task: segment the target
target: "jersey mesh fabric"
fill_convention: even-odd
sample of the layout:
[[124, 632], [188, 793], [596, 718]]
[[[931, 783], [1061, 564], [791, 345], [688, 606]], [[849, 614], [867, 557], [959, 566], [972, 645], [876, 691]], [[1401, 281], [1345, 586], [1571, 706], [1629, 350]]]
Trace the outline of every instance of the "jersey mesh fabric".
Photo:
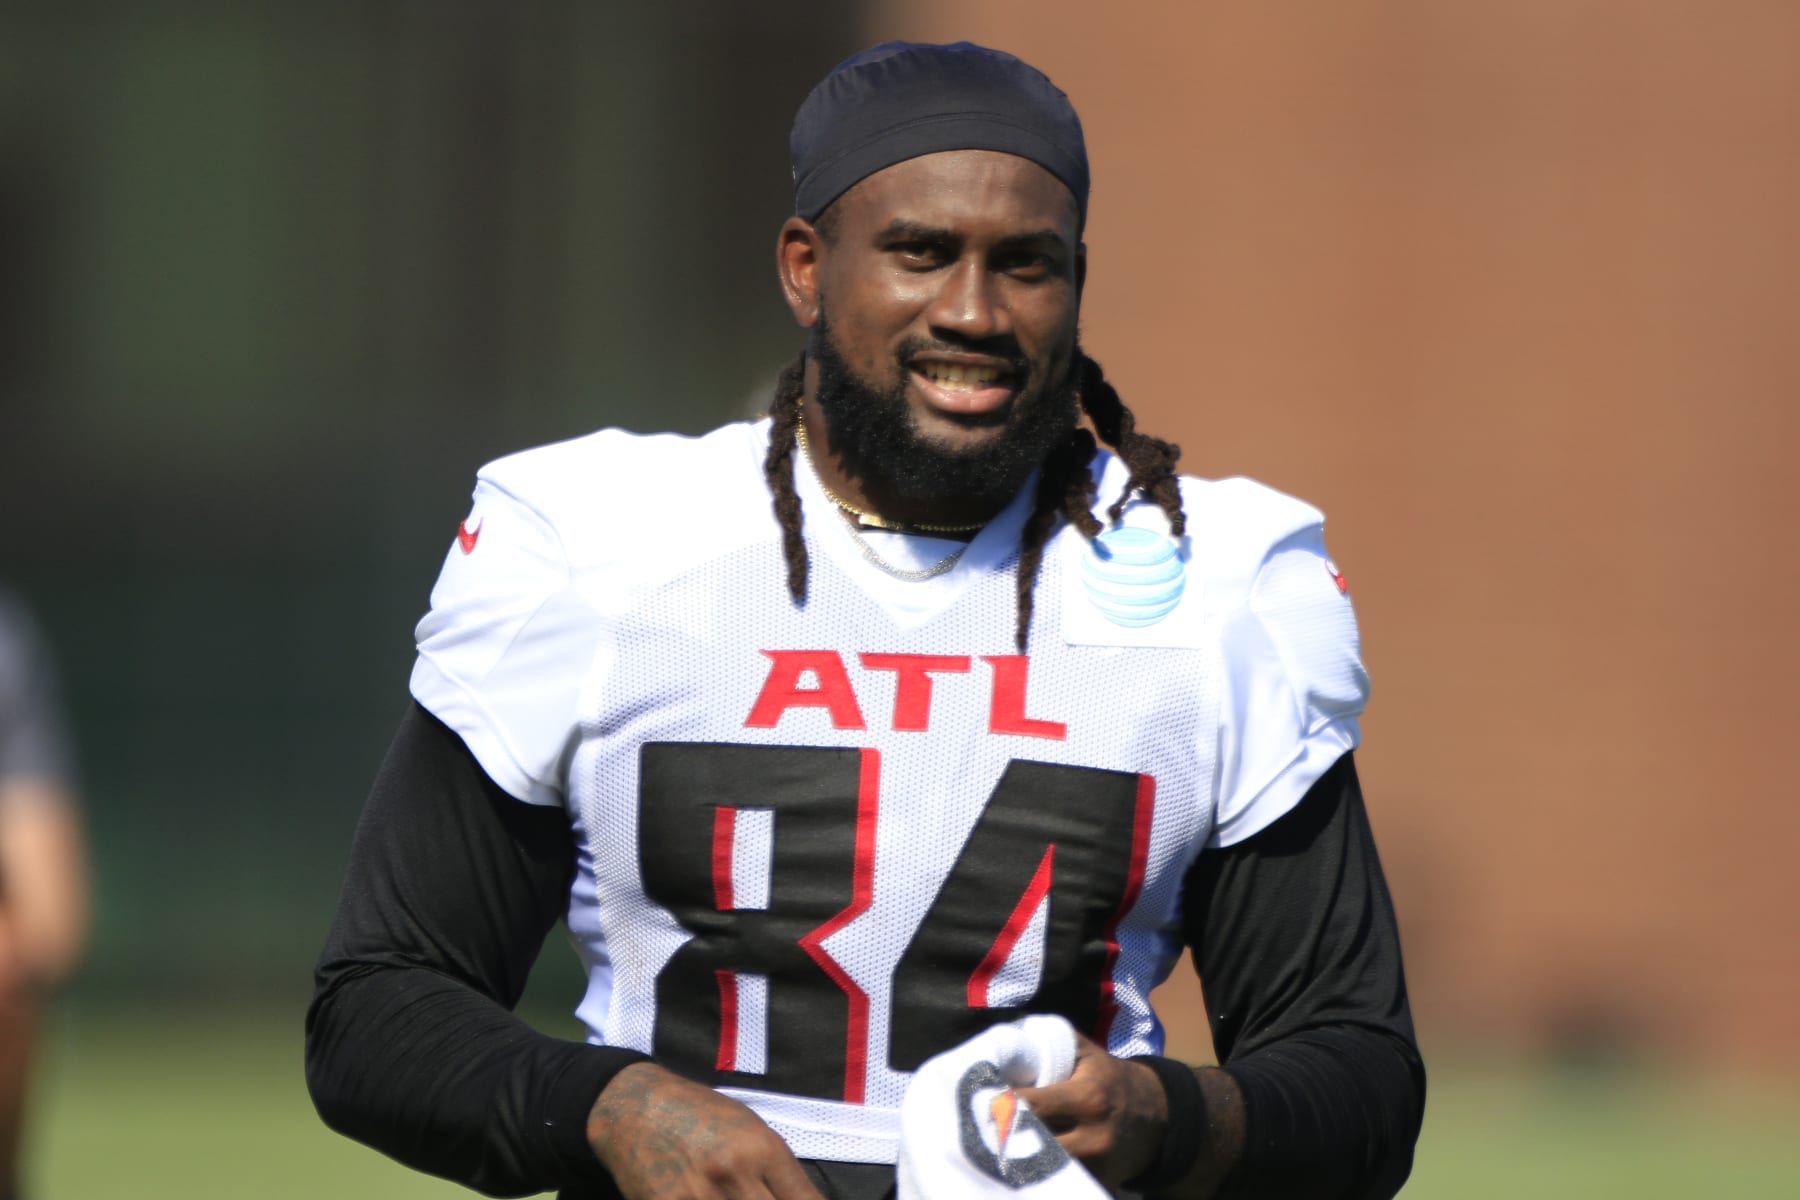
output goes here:
[[[1010, 763], [1020, 760], [1152, 777], [1154, 796], [1137, 899], [1115, 919], [1107, 1048], [1121, 1055], [1161, 1052], [1163, 1035], [1147, 998], [1177, 956], [1181, 880], [1222, 815], [1243, 827], [1278, 816], [1305, 792], [1312, 710], [1341, 717], [1320, 727], [1355, 736], [1354, 618], [1323, 567], [1312, 510], [1254, 485], [1187, 484], [1199, 530], [1191, 541], [1185, 621], [1178, 636], [1065, 639], [1063, 607], [1087, 602], [1063, 582], [1087, 544], [1067, 527], [1051, 541], [1037, 588], [1023, 716], [1063, 726], [1063, 737], [989, 732], [1001, 668], [982, 657], [1012, 658], [1016, 553], [985, 553], [979, 539], [956, 569], [932, 581], [901, 581], [871, 569], [814, 489], [801, 484], [812, 565], [808, 603], [793, 605], [758, 463], [767, 426], [731, 428], [677, 449], [705, 474], [711, 523], [664, 511], [633, 524], [622, 516], [648, 490], [645, 458], [676, 452], [656, 439], [632, 439], [634, 454], [603, 438], [551, 460], [518, 455], [501, 474], [502, 490], [521, 495], [563, 486], [544, 474], [605, 481], [616, 503], [526, 498], [552, 519], [574, 589], [602, 629], [572, 632], [560, 694], [579, 693], [574, 729], [464, 732], [478, 759], [487, 745], [573, 745], [559, 782], [581, 845], [569, 924], [593, 978], [580, 1012], [594, 1041], [652, 1052], [657, 1038], [657, 977], [693, 934], [648, 895], [645, 878], [661, 868], [640, 839], [641, 750], [648, 743], [837, 748], [880, 755], [869, 905], [818, 946], [867, 997], [867, 1051], [859, 1102], [741, 1086], [726, 1088], [765, 1118], [802, 1158], [891, 1163], [907, 1072], [889, 1067], [895, 971]], [[770, 650], [827, 653], [847, 678], [863, 727], [841, 729], [827, 706], [780, 707], [772, 727], [745, 724], [773, 671]], [[865, 665], [862, 655], [936, 655], [967, 662], [967, 670], [933, 672], [926, 730], [894, 728], [901, 674]], [[447, 722], [512, 720], [504, 702], [468, 703], [481, 681], [457, 678], [455, 658], [443, 653], [415, 696]], [[1006, 988], [1034, 975], [1043, 940], [1027, 928], [1001, 967]], [[433, 628], [455, 628], [454, 594], [446, 589]], [[1307, 614], [1327, 597], [1336, 607], [1326, 616], [1286, 620], [1298, 597]], [[1293, 562], [1264, 560], [1299, 527]], [[433, 705], [439, 676], [457, 686], [455, 700]], [[1121, 483], [1111, 463], [1100, 494], [1110, 499]], [[711, 820], [695, 823], [694, 839], [715, 837]], [[557, 657], [540, 644], [530, 652], [539, 663]], [[514, 793], [542, 802], [536, 782]], [[486, 615], [488, 639], [508, 636]], [[489, 671], [504, 645], [479, 659]]]
[[[801, 1156], [858, 1161], [889, 1161], [894, 1116], [907, 1077], [889, 1069], [879, 1033], [890, 1024], [888, 980], [1011, 758], [1145, 772], [1158, 777], [1158, 806], [1150, 843], [1149, 885], [1122, 929], [1115, 987], [1123, 1011], [1113, 1026], [1112, 1049], [1123, 1054], [1154, 1052], [1162, 1042], [1144, 996], [1168, 969], [1179, 880], [1206, 831], [1210, 760], [1202, 734], [1211, 722], [1192, 681], [1207, 674], [1204, 651], [1110, 651], [1093, 648], [1033, 655], [1028, 711], [1067, 724], [1066, 740], [988, 734], [992, 674], [980, 654], [1008, 655], [1013, 584], [1010, 572], [980, 580], [949, 613], [903, 634], [825, 557], [815, 562], [812, 598], [802, 612], [783, 602], [779, 557], [750, 546], [673, 581], [616, 621], [616, 652], [604, 692], [611, 700], [575, 757], [573, 788], [592, 836], [599, 907], [615, 971], [607, 1040], [650, 1051], [656, 1018], [652, 981], [689, 934], [642, 894], [636, 827], [640, 744], [664, 741], [875, 748], [882, 759], [873, 902], [869, 910], [822, 945], [869, 994], [869, 1063], [864, 1106], [798, 1097], [765, 1105], [754, 1091], [734, 1090], [781, 1130]], [[789, 708], [772, 730], [744, 726], [771, 667], [762, 648], [839, 648], [867, 728], [836, 729], [826, 708]], [[858, 652], [968, 656], [971, 670], [936, 677], [927, 731], [894, 731], [897, 673], [861, 668]], [[1055, 630], [1056, 600], [1039, 609], [1044, 630]]]
[[1235, 844], [1270, 824], [1289, 809], [1315, 780], [1360, 739], [1359, 718], [1369, 691], [1354, 614], [1325, 557], [1321, 530], [1315, 524], [1281, 541], [1268, 554], [1242, 606], [1222, 620], [1225, 700], [1221, 734], [1222, 780], [1212, 840], [1215, 845]]

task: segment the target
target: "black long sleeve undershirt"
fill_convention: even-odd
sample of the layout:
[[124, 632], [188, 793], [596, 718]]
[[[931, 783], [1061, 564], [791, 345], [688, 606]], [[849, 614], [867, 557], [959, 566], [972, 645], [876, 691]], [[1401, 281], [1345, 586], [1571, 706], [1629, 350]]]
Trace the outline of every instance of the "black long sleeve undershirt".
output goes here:
[[565, 911], [574, 867], [573, 837], [563, 812], [519, 803], [489, 780], [457, 735], [415, 704], [404, 720], [375, 783], [358, 829], [336, 918], [317, 968], [315, 994], [307, 1019], [306, 1079], [325, 1123], [418, 1169], [457, 1180], [490, 1195], [525, 1195], [562, 1188], [583, 1196], [618, 1195], [585, 1142], [586, 1115], [605, 1083], [642, 1054], [566, 1041], [538, 1033], [511, 1013], [546, 935]]
[[[521, 804], [491, 782], [456, 734], [415, 704], [404, 720], [364, 810], [338, 912], [318, 967], [307, 1027], [307, 1079], [326, 1123], [420, 1170], [454, 1179], [496, 1196], [559, 1189], [569, 1199], [618, 1195], [584, 1140], [586, 1113], [612, 1076], [644, 1055], [555, 1039], [532, 1030], [511, 1014], [542, 941], [566, 909], [576, 850], [564, 813]], [[1233, 1196], [1383, 1198], [1406, 1179], [1423, 1103], [1423, 1072], [1413, 1040], [1393, 915], [1348, 755], [1285, 817], [1237, 846], [1203, 853], [1188, 876], [1185, 930], [1204, 981], [1216, 1048], [1246, 1097], [1246, 1149], [1228, 1189]]]
[[1240, 845], [1203, 852], [1186, 878], [1184, 932], [1201, 977], [1216, 1053], [1245, 1096], [1245, 1147], [1223, 1195], [1264, 1200], [1384, 1200], [1397, 1192], [1408, 1176], [1423, 1114], [1425, 1078], [1410, 1015], [1394, 913], [1366, 815], [1352, 755], [1346, 754], [1318, 780], [1296, 808]]

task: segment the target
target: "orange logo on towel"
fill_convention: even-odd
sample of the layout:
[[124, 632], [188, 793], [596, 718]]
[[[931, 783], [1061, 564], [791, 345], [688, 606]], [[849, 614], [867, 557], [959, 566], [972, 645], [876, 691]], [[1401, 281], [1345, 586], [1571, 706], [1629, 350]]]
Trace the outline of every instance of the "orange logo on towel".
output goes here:
[[990, 1113], [995, 1123], [1002, 1153], [1012, 1129], [1018, 1103], [1017, 1094], [1010, 1089], [997, 1093], [990, 1102]]
[[959, 1129], [958, 1145], [966, 1161], [978, 1171], [1010, 1190], [1019, 1190], [1049, 1178], [1071, 1161], [1067, 1153], [1025, 1102], [1021, 1101], [993, 1062], [983, 1060], [973, 1063], [958, 1080], [956, 1095]]

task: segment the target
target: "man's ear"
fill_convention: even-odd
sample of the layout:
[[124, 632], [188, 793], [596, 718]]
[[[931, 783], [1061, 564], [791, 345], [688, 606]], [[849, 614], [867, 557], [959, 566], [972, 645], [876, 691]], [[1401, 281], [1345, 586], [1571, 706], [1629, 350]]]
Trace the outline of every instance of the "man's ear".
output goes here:
[[1087, 256], [1085, 242], [1078, 242], [1075, 257], [1075, 279], [1078, 301], [1084, 291], [1087, 266]]
[[814, 225], [795, 215], [784, 222], [778, 235], [777, 248], [777, 271], [784, 295], [797, 323], [809, 329], [816, 324], [819, 314], [819, 272], [826, 249], [823, 238]]

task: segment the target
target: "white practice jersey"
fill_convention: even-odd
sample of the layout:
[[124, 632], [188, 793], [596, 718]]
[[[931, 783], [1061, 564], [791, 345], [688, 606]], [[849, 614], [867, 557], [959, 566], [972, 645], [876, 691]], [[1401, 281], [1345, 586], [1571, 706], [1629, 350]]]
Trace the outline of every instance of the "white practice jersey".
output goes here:
[[[1287, 812], [1356, 740], [1368, 688], [1344, 580], [1325, 555], [1317, 510], [1248, 480], [1182, 480], [1188, 534], [1177, 542], [1156, 505], [1136, 502], [1094, 545], [1066, 525], [1048, 544], [1038, 580], [1028, 654], [1014, 646], [1017, 546], [1031, 488], [976, 537], [952, 568], [928, 578], [899, 578], [956, 550], [955, 542], [853, 533], [803, 464], [796, 473], [811, 564], [808, 601], [794, 604], [763, 470], [768, 424], [733, 424], [698, 439], [608, 431], [505, 458], [485, 468], [420, 627], [412, 694], [460, 735], [494, 782], [523, 802], [565, 808], [580, 851], [567, 919], [590, 980], [579, 1012], [593, 1042], [636, 1049], [751, 1105], [803, 1158], [893, 1162], [904, 1084], [917, 1064], [994, 1023], [1035, 1011], [1059, 1012], [1119, 1055], [1161, 1052], [1163, 1034], [1147, 997], [1178, 957], [1183, 876], [1203, 848], [1238, 843]], [[1099, 507], [1116, 498], [1126, 473], [1103, 453]]]

